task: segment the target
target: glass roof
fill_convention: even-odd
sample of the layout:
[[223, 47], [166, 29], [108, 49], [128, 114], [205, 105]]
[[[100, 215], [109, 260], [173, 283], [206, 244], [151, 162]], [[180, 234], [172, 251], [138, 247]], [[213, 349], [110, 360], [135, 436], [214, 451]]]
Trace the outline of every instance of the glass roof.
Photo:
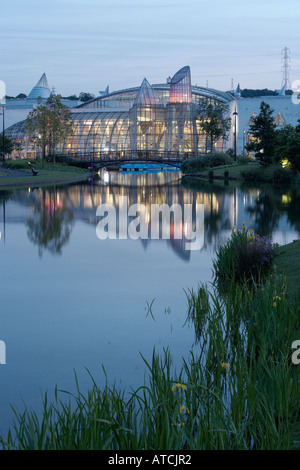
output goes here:
[[29, 94], [27, 98], [28, 99], [36, 99], [41, 98], [46, 99], [51, 96], [50, 95], [50, 91], [45, 73], [41, 76], [41, 77], [37, 84], [33, 88]]

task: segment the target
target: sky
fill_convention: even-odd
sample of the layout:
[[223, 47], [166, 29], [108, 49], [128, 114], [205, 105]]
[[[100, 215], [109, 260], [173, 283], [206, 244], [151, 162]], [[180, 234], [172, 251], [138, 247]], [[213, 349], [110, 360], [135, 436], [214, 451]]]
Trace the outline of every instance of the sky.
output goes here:
[[22, 92], [28, 94], [45, 72], [50, 88], [54, 87], [56, 93], [65, 96], [87, 92], [97, 95], [109, 85], [110, 91], [139, 86], [145, 77], [151, 84], [164, 83], [182, 67], [189, 65], [191, 69], [192, 84], [226, 91], [236, 87], [260, 89], [264, 88], [279, 89], [282, 83], [282, 49], [288, 47], [290, 56], [290, 82], [300, 79], [300, 43], [299, 39], [300, 13], [299, 0], [229, 0], [182, 0], [50, 0], [46, 2], [33, 0], [0, 0], [0, 79], [5, 82], [7, 95], [15, 96]]

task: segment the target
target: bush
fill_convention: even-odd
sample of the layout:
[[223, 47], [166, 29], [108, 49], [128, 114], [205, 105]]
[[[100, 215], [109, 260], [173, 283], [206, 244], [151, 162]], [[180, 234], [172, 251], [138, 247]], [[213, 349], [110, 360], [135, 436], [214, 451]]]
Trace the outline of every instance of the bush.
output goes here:
[[241, 165], [245, 165], [251, 163], [251, 159], [249, 157], [245, 156], [237, 156], [237, 163]]
[[232, 157], [226, 154], [222, 153], [212, 153], [212, 154], [208, 156], [209, 167], [215, 167], [225, 165], [229, 165], [233, 163], [234, 163], [234, 161]]
[[225, 245], [219, 247], [216, 253], [216, 259], [213, 263], [216, 280], [233, 280], [237, 282], [259, 281], [264, 276], [269, 273], [275, 253], [275, 245], [273, 245], [268, 237], [261, 237], [253, 232], [252, 230], [248, 230], [243, 222], [241, 230], [233, 229], [231, 237]]
[[28, 162], [30, 162], [36, 166], [37, 162], [29, 159], [22, 159], [18, 160], [13, 160], [5, 161], [5, 162], [4, 166], [11, 169], [21, 170], [26, 169], [29, 167]]
[[289, 184], [291, 181], [291, 175], [290, 171], [281, 167], [277, 167], [279, 168], [274, 169], [273, 176], [273, 180], [274, 184], [279, 185], [285, 184]]
[[240, 173], [245, 181], [268, 182], [272, 183], [276, 185], [285, 184], [289, 184], [291, 181], [291, 174], [289, 170], [281, 167], [280, 165], [270, 165], [269, 167], [263, 168], [264, 167], [248, 168]]
[[195, 158], [189, 159], [184, 160], [181, 165], [181, 169], [183, 173], [190, 173], [202, 171], [219, 166], [226, 165], [231, 165], [234, 161], [232, 157], [226, 154], [222, 153], [213, 153], [211, 154], [203, 155]]

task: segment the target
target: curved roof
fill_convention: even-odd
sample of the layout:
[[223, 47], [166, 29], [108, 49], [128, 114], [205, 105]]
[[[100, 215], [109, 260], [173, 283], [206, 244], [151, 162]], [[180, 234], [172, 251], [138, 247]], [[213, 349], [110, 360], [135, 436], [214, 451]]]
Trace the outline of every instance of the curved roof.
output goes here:
[[187, 76], [190, 71], [190, 67], [188, 66], [186, 66], [182, 68], [177, 72], [175, 74], [172, 78], [171, 81], [171, 85], [175, 84], [179, 82], [184, 78]]
[[[100, 108], [107, 109], [105, 108], [113, 109], [114, 107], [128, 109], [139, 101], [141, 103], [153, 104], [160, 101], [164, 104], [169, 103], [169, 97], [170, 89], [189, 78], [190, 74], [190, 66], [185, 66], [178, 71], [168, 83], [150, 85], [146, 79], [145, 79], [140, 87], [135, 87], [109, 92], [105, 95], [101, 95], [87, 102], [80, 104], [75, 108]], [[234, 97], [230, 93], [208, 88], [197, 86], [191, 86], [191, 93], [194, 101], [197, 101], [197, 97], [209, 98], [226, 103], [234, 100]], [[157, 97], [154, 95], [158, 93]]]

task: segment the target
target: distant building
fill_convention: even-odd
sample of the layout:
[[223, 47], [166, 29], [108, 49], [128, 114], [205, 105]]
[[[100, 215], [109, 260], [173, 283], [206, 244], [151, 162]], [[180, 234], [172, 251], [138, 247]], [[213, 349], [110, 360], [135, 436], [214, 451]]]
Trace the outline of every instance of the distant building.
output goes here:
[[274, 118], [274, 122], [278, 127], [282, 127], [288, 124], [295, 126], [300, 118], [300, 106], [295, 104], [294, 103], [291, 95], [284, 95], [284, 89], [278, 90], [276, 96], [272, 95], [268, 96], [248, 98], [242, 98], [240, 92], [239, 85], [238, 90], [234, 94], [235, 100], [230, 103], [231, 115], [233, 116], [232, 121], [232, 131], [227, 145], [231, 148], [234, 148], [234, 141], [235, 137], [234, 126], [234, 118], [233, 113], [237, 111], [237, 132], [236, 136], [237, 154], [242, 155], [246, 154], [244, 147], [248, 143], [251, 136], [250, 127], [253, 118], [259, 114], [260, 110], [260, 106], [262, 102], [267, 103], [273, 111]]
[[[48, 83], [47, 78], [45, 72], [43, 74], [37, 83], [32, 89], [26, 98], [15, 98], [6, 100], [5, 109], [5, 127], [6, 129], [14, 124], [26, 119], [29, 113], [37, 104], [39, 98], [43, 101], [50, 97], [51, 93]], [[72, 100], [61, 100], [64, 104], [70, 107], [78, 106], [79, 102], [80, 101]]]
[[[73, 123], [73, 134], [57, 147], [57, 152], [75, 157], [86, 155], [96, 158], [111, 155], [121, 158], [127, 156], [134, 158], [164, 155], [192, 157], [207, 151], [221, 151], [236, 150], [237, 155], [245, 154], [244, 148], [250, 137], [249, 128], [253, 116], [259, 113], [262, 100], [268, 103], [274, 111], [274, 120], [279, 127], [288, 124], [295, 125], [300, 117], [300, 108], [294, 104], [290, 96], [286, 96], [282, 90], [277, 91], [278, 95], [249, 98], [242, 98], [240, 86], [232, 93], [192, 85], [190, 68], [186, 66], [179, 70], [172, 78], [168, 77], [165, 83], [151, 85], [145, 78], [140, 86], [117, 91], [110, 92], [108, 87], [95, 98], [87, 102], [71, 106], [70, 110]], [[228, 104], [231, 127], [227, 140], [221, 138], [215, 143], [213, 148], [207, 148], [207, 139], [196, 118], [202, 102], [206, 98]], [[7, 135], [23, 144], [22, 156], [35, 156], [36, 150], [27, 139], [24, 129], [25, 109], [22, 122], [21, 118], [6, 130]], [[48, 87], [46, 77], [43, 75], [26, 100], [27, 106], [37, 99], [29, 98], [40, 93], [45, 95], [50, 91]], [[13, 108], [7, 107], [7, 113]]]

